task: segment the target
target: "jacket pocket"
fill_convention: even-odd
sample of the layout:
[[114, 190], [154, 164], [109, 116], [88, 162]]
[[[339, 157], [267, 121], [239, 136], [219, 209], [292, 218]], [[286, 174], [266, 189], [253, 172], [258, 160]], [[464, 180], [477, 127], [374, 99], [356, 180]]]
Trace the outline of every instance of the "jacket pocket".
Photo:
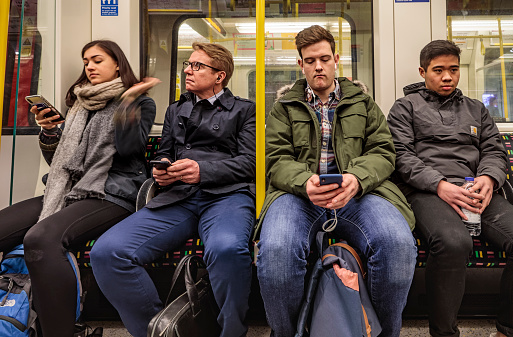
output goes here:
[[366, 125], [367, 119], [367, 114], [356, 110], [352, 112], [346, 113], [339, 117], [341, 122], [342, 129], [342, 133], [344, 138], [364, 138], [365, 134]]
[[333, 139], [334, 147], [339, 147], [339, 142], [343, 141], [342, 145], [344, 156], [343, 161], [347, 164], [354, 158], [359, 157], [362, 153], [363, 143], [365, 136], [366, 125], [367, 119], [367, 115], [358, 111], [354, 111], [354, 112], [341, 116], [340, 119], [341, 130], [336, 131], [336, 135], [341, 138]]
[[464, 144], [471, 144], [477, 147], [479, 147], [481, 134], [481, 126], [480, 126], [476, 123], [472, 125], [470, 124], [465, 125], [461, 125], [461, 128], [459, 132], [460, 133], [460, 137], [464, 138], [463, 141]]
[[312, 126], [310, 118], [309, 120], [296, 120], [292, 121], [292, 140], [294, 148], [294, 153], [297, 158], [301, 158], [303, 153], [310, 151], [311, 146], [310, 140], [311, 134], [311, 128]]
[[310, 130], [310, 120], [294, 120], [292, 123], [292, 130], [293, 144], [295, 148], [297, 147], [301, 147], [309, 144]]

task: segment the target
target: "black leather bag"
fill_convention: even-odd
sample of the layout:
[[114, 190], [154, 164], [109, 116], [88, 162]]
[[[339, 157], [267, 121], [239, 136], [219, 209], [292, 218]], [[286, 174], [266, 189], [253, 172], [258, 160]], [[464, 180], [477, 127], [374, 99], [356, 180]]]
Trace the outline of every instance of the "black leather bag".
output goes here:
[[[206, 266], [201, 257], [194, 255], [186, 255], [179, 263], [173, 276], [171, 288], [167, 299], [165, 308], [158, 313], [151, 321], [148, 327], [147, 337], [176, 337], [180, 336], [193, 337], [219, 337], [221, 329], [217, 322], [219, 311], [218, 307], [214, 298], [207, 271]], [[175, 299], [169, 304], [170, 299]]]

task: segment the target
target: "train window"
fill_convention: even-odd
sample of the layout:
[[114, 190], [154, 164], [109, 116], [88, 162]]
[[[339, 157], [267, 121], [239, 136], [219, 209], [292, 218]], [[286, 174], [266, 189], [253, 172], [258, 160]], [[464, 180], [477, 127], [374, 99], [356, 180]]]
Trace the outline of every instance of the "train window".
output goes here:
[[[293, 83], [298, 79], [301, 78], [302, 74], [298, 67], [295, 67], [299, 69], [291, 70], [270, 70], [265, 72], [266, 83], [265, 102], [265, 106], [266, 116], [270, 111], [273, 105], [278, 97], [278, 91], [282, 88]], [[256, 89], [254, 85], [249, 87], [248, 97], [252, 100], [256, 100]], [[251, 71], [248, 76], [248, 83], [256, 83], [256, 71]]]
[[467, 96], [477, 99], [483, 102], [496, 122], [512, 122], [513, 102], [513, 1], [473, 1], [447, 0], [447, 18], [448, 38], [456, 43], [461, 49], [461, 75], [459, 87]]
[[[160, 78], [164, 83], [151, 94], [156, 101], [158, 110], [157, 122], [163, 122], [165, 107], [185, 91], [184, 75], [181, 64], [191, 55], [193, 42], [210, 42], [223, 44], [234, 56], [235, 70], [228, 87], [235, 95], [255, 100], [256, 58], [256, 35], [255, 2], [247, 0], [210, 0], [187, 5], [187, 7], [173, 8], [156, 1], [148, 1], [150, 30], [149, 70], [152, 75]], [[291, 0], [286, 2], [280, 1], [266, 1], [265, 17], [265, 59], [266, 112], [270, 111], [276, 97], [276, 92], [281, 86], [291, 83], [303, 76], [297, 63], [298, 55], [294, 41], [295, 35], [302, 29], [315, 24], [321, 25], [331, 31], [336, 41], [336, 51], [341, 56], [337, 75], [360, 80], [366, 83], [372, 93], [373, 84], [372, 15], [372, 0], [350, 1], [320, 1]]]

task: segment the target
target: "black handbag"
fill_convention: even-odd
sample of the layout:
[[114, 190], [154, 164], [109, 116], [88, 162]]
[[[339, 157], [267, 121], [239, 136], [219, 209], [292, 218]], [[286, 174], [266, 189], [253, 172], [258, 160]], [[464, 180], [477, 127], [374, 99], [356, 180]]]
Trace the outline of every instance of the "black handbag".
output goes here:
[[[147, 337], [176, 337], [180, 336], [191, 337], [216, 337], [220, 336], [221, 328], [217, 322], [217, 318], [219, 313], [219, 309], [215, 300], [206, 269], [206, 266], [201, 257], [194, 255], [188, 255], [181, 259], [173, 275], [171, 288], [164, 308], [149, 322]], [[175, 299], [169, 304], [168, 304], [171, 299]]]

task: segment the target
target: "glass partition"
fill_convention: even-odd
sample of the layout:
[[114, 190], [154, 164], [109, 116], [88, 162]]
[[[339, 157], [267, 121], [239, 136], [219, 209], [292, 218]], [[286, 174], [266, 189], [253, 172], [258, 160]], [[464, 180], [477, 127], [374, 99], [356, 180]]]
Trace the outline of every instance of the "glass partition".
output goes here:
[[512, 122], [513, 108], [513, 1], [467, 1], [447, 0], [447, 16], [448, 38], [456, 43], [462, 50], [461, 59], [461, 76], [459, 88], [467, 95], [483, 102], [496, 122]]

